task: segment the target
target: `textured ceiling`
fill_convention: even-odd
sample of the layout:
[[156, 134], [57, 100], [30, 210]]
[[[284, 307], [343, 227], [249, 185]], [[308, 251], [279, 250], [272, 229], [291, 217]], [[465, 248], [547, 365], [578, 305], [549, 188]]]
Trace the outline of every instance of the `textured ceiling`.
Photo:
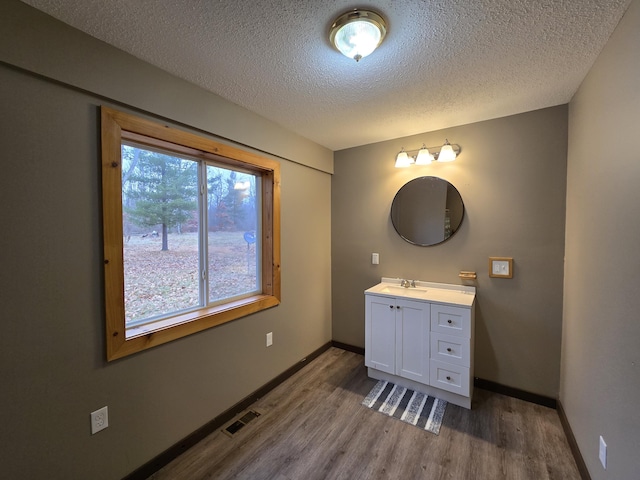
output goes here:
[[[398, 0], [353, 2], [308, 0], [22, 0], [27, 3], [91, 35], [265, 117], [332, 150], [346, 148], [567, 103], [577, 89], [628, 6], [631, 0]], [[370, 7], [381, 12], [388, 22], [388, 36], [377, 51], [357, 63], [336, 52], [328, 42], [328, 29], [334, 18], [353, 7]]]

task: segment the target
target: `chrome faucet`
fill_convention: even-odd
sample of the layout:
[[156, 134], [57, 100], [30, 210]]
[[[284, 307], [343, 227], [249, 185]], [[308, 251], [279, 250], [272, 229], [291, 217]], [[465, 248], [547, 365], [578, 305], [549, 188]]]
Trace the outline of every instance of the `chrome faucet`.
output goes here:
[[415, 284], [415, 281], [405, 280], [407, 279], [402, 279], [400, 285], [405, 288], [413, 287], [417, 286]]

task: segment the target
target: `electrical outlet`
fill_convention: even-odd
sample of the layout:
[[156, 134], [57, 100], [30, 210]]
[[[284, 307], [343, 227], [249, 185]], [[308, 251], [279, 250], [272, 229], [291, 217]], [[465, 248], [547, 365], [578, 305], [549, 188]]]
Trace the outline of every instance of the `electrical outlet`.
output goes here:
[[95, 411], [90, 414], [91, 422], [91, 433], [92, 435], [108, 427], [108, 407], [106, 406]]
[[268, 347], [272, 345], [273, 343], [273, 332], [270, 332], [266, 334], [266, 346]]
[[605, 470], [606, 470], [607, 466], [607, 446], [602, 436], [600, 436], [599, 441], [600, 439], [599, 446], [599, 458], [602, 465]]

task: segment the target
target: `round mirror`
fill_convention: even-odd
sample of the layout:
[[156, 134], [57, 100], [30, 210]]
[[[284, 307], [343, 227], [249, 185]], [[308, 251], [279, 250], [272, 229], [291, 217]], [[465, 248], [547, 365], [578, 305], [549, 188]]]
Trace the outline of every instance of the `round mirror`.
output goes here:
[[413, 244], [421, 246], [430, 246], [444, 242], [458, 230], [462, 222], [464, 214], [464, 205], [461, 197], [455, 186], [440, 178], [427, 176], [415, 179], [404, 185], [397, 193], [393, 201], [391, 209], [391, 218], [394, 228], [403, 239]]

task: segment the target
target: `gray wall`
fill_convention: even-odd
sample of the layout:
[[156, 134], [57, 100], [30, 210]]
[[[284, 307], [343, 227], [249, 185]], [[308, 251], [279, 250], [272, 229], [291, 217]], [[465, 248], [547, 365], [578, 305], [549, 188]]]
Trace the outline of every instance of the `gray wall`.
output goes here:
[[[0, 176], [0, 216], [2, 220], [0, 286], [2, 330], [0, 337], [0, 461], [3, 478], [120, 479], [215, 417], [331, 339], [330, 306], [330, 188], [333, 153], [271, 123], [86, 36], [14, 0], [0, 5], [0, 136], [2, 172]], [[178, 121], [180, 126], [220, 135], [280, 156], [282, 192], [282, 305], [108, 364], [105, 360], [103, 298], [99, 150], [99, 104], [153, 117], [159, 116]], [[110, 428], [90, 437], [89, 413], [105, 405], [109, 406]], [[274, 346], [265, 348], [265, 333], [274, 331]]]
[[[336, 152], [332, 192], [332, 303], [333, 338], [338, 341], [364, 347], [364, 290], [380, 281], [383, 276], [460, 284], [459, 270], [476, 271], [478, 292], [476, 315], [476, 376], [535, 393], [556, 397], [558, 392], [561, 333], [566, 173], [567, 106], [560, 106], [505, 118], [468, 125]], [[401, 240], [390, 223], [390, 207], [396, 191], [408, 181], [423, 175], [442, 177], [457, 187], [465, 203], [466, 211], [461, 229], [447, 242], [433, 247], [418, 247]], [[442, 145], [446, 138], [462, 147], [462, 151], [456, 162], [403, 169], [394, 168], [395, 155], [401, 148], [418, 149], [424, 142], [428, 146]], [[514, 279], [488, 278], [488, 256], [514, 257]], [[380, 265], [371, 265], [371, 252], [380, 252]]]
[[[640, 252], [640, 147], [638, 143], [640, 124], [640, 55], [640, 1], [634, 0], [570, 104], [569, 126], [566, 249], [563, 338], [560, 399], [593, 480], [640, 478], [640, 410], [637, 403], [640, 398]], [[598, 442], [601, 434], [608, 445], [608, 466], [605, 472], [598, 459]]]

